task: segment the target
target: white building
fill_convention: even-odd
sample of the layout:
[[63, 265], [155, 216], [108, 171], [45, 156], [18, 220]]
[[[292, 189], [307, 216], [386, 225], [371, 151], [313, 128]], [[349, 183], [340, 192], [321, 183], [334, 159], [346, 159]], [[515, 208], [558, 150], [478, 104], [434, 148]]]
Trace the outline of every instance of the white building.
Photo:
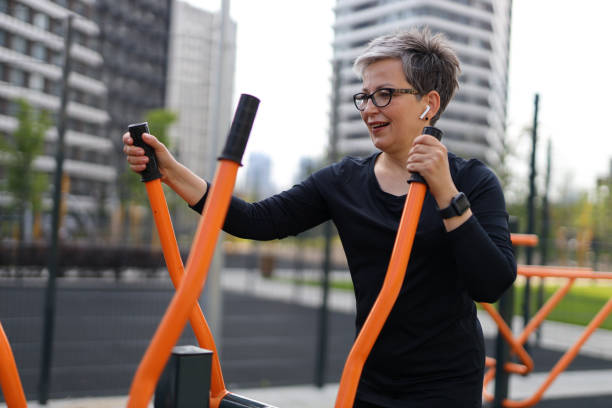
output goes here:
[[[183, 164], [202, 177], [211, 178], [214, 165], [210, 163], [210, 158], [218, 156], [223, 146], [232, 117], [232, 110], [236, 47], [236, 25], [231, 21], [225, 28], [222, 76], [218, 71], [219, 42], [221, 21], [221, 13], [211, 13], [178, 0], [174, 5], [172, 13], [166, 107], [178, 114], [178, 119], [170, 130], [173, 149]], [[214, 88], [221, 77], [221, 97], [218, 99]], [[217, 133], [217, 138], [210, 137], [212, 133]]]
[[505, 131], [511, 10], [511, 0], [337, 0], [336, 13], [334, 48], [334, 60], [341, 63], [340, 77], [339, 120], [339, 150], [344, 153], [363, 155], [373, 150], [368, 134], [352, 101], [352, 95], [360, 91], [362, 84], [352, 70], [352, 62], [363, 50], [369, 41], [380, 35], [416, 27], [428, 26], [434, 32], [444, 33], [457, 53], [461, 63], [462, 71], [459, 90], [436, 125], [445, 132], [445, 143], [450, 150], [466, 158], [476, 157], [492, 164], [497, 161]]
[[[103, 131], [109, 117], [105, 109], [107, 87], [101, 80], [102, 56], [97, 52], [99, 28], [92, 19], [94, 0], [73, 0], [70, 12], [75, 15], [73, 26], [73, 44], [71, 48], [72, 70], [68, 80], [70, 89], [67, 111], [68, 124], [65, 135], [65, 151], [64, 174], [69, 177], [70, 185], [68, 211], [93, 212], [97, 208], [99, 198], [106, 196], [107, 191], [116, 179], [116, 170], [109, 164], [112, 146]], [[60, 93], [64, 50], [65, 20], [69, 13], [66, 2], [42, 0], [0, 0], [0, 137], [8, 137], [16, 128], [17, 98], [22, 98], [35, 108], [49, 111], [56, 124], [60, 103]], [[56, 165], [55, 160], [57, 130], [54, 125], [46, 134], [44, 154], [36, 159], [34, 164], [37, 169], [49, 174], [52, 181]]]

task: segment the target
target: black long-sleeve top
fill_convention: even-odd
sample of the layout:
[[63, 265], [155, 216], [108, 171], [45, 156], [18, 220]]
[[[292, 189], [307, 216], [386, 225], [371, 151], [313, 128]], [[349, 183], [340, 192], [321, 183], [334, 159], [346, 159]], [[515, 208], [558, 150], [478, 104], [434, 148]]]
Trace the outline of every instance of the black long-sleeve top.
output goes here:
[[[421, 399], [414, 396], [441, 393], [449, 395], [448, 406], [479, 406], [484, 360], [484, 348], [482, 331], [476, 317], [474, 301], [495, 302], [516, 278], [516, 265], [511, 245], [503, 194], [497, 178], [487, 167], [477, 160], [465, 160], [449, 153], [450, 172], [456, 187], [468, 196], [473, 214], [466, 222], [451, 232], [446, 232], [433, 197], [428, 192], [425, 199], [404, 283], [397, 300], [364, 367], [358, 394], [359, 398], [385, 406], [400, 407]], [[374, 173], [375, 154], [364, 159], [348, 157], [313, 174], [304, 181], [288, 190], [256, 203], [248, 203], [236, 197], [232, 198], [224, 228], [226, 232], [239, 237], [263, 240], [277, 239], [297, 234], [330, 219], [335, 223], [346, 255], [355, 290], [356, 304], [356, 329], [360, 330], [382, 286], [392, 250], [406, 196], [395, 196], [381, 190]], [[206, 195], [192, 208], [202, 211]]]

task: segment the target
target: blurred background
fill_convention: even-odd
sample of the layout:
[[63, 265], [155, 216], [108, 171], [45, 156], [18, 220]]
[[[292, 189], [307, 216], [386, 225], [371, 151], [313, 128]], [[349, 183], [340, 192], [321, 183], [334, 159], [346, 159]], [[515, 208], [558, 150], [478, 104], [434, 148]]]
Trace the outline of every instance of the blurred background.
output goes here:
[[[230, 0], [0, 0], [0, 317], [13, 347], [29, 398], [124, 394], [139, 360], [172, 294], [144, 186], [126, 167], [120, 139], [129, 124], [148, 121], [152, 133], [164, 141], [179, 160], [203, 178], [211, 180], [240, 93], [251, 93], [262, 100], [234, 193], [250, 201], [264, 198], [291, 186], [339, 156], [371, 154], [373, 147], [350, 98], [362, 87], [351, 67], [354, 59], [374, 36], [424, 25], [447, 36], [462, 62], [460, 89], [437, 125], [446, 132], [444, 142], [456, 155], [483, 160], [496, 172], [504, 188], [509, 213], [518, 223], [517, 231], [539, 234], [539, 247], [519, 254], [521, 262], [587, 267], [601, 271], [612, 270], [612, 141], [598, 123], [605, 119], [612, 86], [606, 79], [611, 57], [604, 46], [612, 31], [606, 19], [611, 5], [601, 1], [564, 2], [516, 0], [345, 0], [306, 2]], [[293, 291], [329, 278], [340, 290], [351, 288], [341, 244], [323, 225], [299, 236], [275, 242], [255, 243], [223, 235], [203, 299], [224, 354], [232, 347], [230, 313], [238, 320], [259, 308], [245, 301], [243, 310], [233, 309], [223, 292], [249, 294], [250, 279], [263, 278], [290, 285]], [[187, 256], [199, 216], [167, 189], [166, 194], [181, 251]], [[270, 378], [260, 370], [244, 371], [244, 356], [235, 360], [236, 384], [259, 385], [309, 382], [313, 376]], [[319, 380], [336, 381], [353, 335], [349, 316], [345, 332], [336, 341], [337, 361], [310, 369]], [[315, 315], [308, 315], [313, 327], [302, 338], [311, 356], [322, 354]], [[196, 342], [187, 328], [181, 342]]]

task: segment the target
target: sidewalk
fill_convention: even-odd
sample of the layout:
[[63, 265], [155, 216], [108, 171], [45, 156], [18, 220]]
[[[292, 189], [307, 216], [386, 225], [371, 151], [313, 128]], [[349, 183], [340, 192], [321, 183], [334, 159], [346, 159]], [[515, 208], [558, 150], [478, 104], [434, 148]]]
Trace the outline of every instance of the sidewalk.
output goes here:
[[[261, 388], [238, 390], [232, 390], [232, 392], [280, 408], [318, 408], [333, 407], [335, 401], [338, 385], [330, 384], [320, 389], [309, 385], [299, 386]], [[595, 395], [610, 395], [610, 406], [612, 406], [612, 370], [584, 371], [565, 372], [557, 379], [544, 395], [544, 400], [575, 397], [585, 397]], [[89, 398], [51, 401], [46, 407], [51, 408], [109, 408], [126, 407], [127, 397], [107, 397], [105, 398]], [[510, 384], [513, 399], [523, 399], [531, 396], [544, 380], [547, 374], [534, 374], [524, 378], [513, 377]], [[35, 403], [29, 403], [29, 408], [35, 408], [43, 407]], [[1, 408], [6, 406], [0, 403]]]

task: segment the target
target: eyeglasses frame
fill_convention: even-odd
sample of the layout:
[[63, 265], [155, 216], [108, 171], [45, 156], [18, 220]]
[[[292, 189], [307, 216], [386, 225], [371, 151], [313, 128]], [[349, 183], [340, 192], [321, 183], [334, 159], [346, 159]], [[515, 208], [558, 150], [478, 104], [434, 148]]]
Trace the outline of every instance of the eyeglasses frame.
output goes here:
[[[399, 93], [402, 94], [407, 94], [418, 95], [419, 93], [417, 90], [408, 88], [400, 89], [385, 87], [387, 88], [380, 88], [369, 94], [363, 92], [357, 93], [353, 95], [353, 100], [354, 104], [358, 111], [362, 112], [366, 109], [368, 99], [372, 100], [372, 102], [375, 106], [379, 108], [383, 108], [389, 105], [394, 95]], [[391, 92], [391, 96], [386, 104], [381, 106], [376, 103], [373, 97], [375, 93], [385, 90]], [[366, 96], [365, 103], [362, 109], [360, 109], [357, 103], [357, 96], [364, 95]]]

